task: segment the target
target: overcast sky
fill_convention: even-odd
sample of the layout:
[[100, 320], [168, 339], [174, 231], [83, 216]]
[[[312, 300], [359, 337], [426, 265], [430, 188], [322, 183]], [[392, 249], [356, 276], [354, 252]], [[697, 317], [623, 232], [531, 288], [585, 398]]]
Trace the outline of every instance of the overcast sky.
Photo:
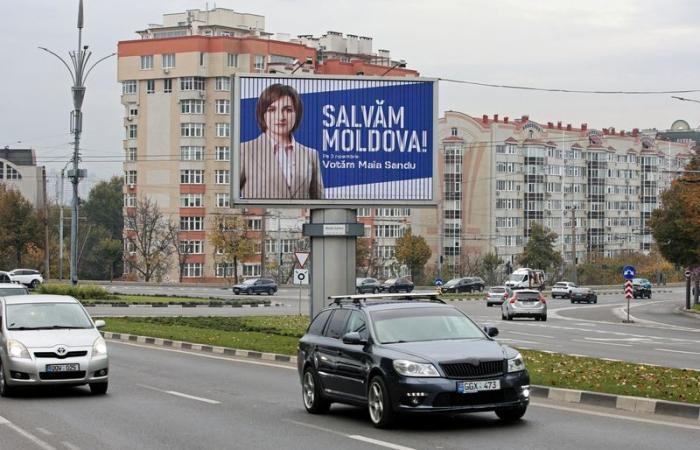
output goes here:
[[[699, 32], [700, 2], [685, 0], [594, 0], [580, 1], [558, 0], [431, 0], [257, 0], [253, 2], [210, 0], [207, 4], [265, 16], [268, 32], [319, 35], [329, 30], [374, 37], [374, 50], [388, 48], [395, 59], [404, 59], [424, 76], [516, 85], [587, 90], [675, 90], [700, 88], [700, 58], [695, 54]], [[5, 105], [1, 110], [0, 145], [36, 149], [39, 162], [58, 172], [72, 154], [69, 115], [72, 105], [69, 74], [56, 58], [36, 48], [44, 45], [64, 57], [77, 46], [77, 0], [25, 0], [4, 9], [1, 94]], [[643, 96], [617, 95], [582, 95], [486, 88], [441, 82], [439, 107], [478, 116], [484, 114], [517, 117], [527, 114], [537, 122], [588, 123], [590, 128], [669, 128], [674, 119], [686, 119], [693, 128], [700, 124], [700, 103], [680, 102], [667, 95]], [[116, 76], [116, 57], [99, 65], [88, 78], [84, 112], [83, 155], [90, 183], [122, 172], [123, 111]], [[138, 38], [134, 31], [146, 28], [149, 23], [161, 23], [162, 14], [206, 7], [205, 0], [130, 0], [108, 1], [85, 0], [85, 26], [82, 41], [94, 52], [93, 60], [116, 51], [118, 41]], [[700, 94], [681, 94], [685, 97], [700, 99]]]

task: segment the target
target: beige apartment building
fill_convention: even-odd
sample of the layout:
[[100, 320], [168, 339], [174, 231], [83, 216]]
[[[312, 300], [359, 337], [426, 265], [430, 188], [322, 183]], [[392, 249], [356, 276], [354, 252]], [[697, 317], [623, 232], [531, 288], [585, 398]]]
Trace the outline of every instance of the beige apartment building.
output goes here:
[[4, 184], [7, 189], [13, 189], [19, 191], [26, 200], [30, 201], [38, 211], [44, 207], [45, 199], [45, 167], [36, 165], [36, 157], [34, 149], [13, 149], [8, 147], [0, 148], [0, 184]]

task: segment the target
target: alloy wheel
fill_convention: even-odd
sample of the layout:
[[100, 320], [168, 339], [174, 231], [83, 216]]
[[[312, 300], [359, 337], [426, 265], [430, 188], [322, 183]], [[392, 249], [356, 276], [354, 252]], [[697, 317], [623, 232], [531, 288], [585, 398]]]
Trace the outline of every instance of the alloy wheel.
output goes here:
[[374, 381], [370, 387], [369, 396], [368, 400], [370, 417], [374, 423], [379, 423], [382, 419], [384, 410], [383, 396], [382, 389], [378, 382]]
[[308, 371], [304, 374], [303, 391], [303, 399], [305, 407], [308, 409], [312, 408], [314, 406], [315, 396], [315, 385], [312, 372]]

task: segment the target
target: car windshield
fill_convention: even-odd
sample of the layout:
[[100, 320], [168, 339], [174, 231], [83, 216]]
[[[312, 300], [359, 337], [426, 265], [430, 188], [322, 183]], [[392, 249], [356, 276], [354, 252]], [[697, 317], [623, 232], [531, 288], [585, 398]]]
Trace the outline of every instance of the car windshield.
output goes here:
[[555, 283], [554, 287], [560, 287], [564, 288], [568, 287], [567, 283]]
[[242, 284], [247, 285], [251, 285], [255, 284], [255, 282], [259, 279], [247, 279], [249, 280], [245, 280]]
[[392, 284], [396, 282], [398, 280], [396, 279], [389, 279], [385, 281], [385, 284]]
[[28, 292], [25, 288], [21, 287], [17, 286], [19, 287], [6, 287], [0, 288], [0, 296], [28, 295]]
[[25, 304], [12, 304], [6, 306], [6, 323], [9, 330], [69, 329], [75, 328], [82, 329], [92, 328], [92, 323], [89, 317], [78, 303], [27, 303]]
[[489, 293], [492, 293], [501, 294], [506, 292], [506, 289], [502, 287], [494, 287], [489, 290]]
[[424, 341], [466, 339], [484, 338], [484, 334], [469, 318], [459, 311], [453, 308], [424, 308], [405, 308], [376, 311], [370, 312], [377, 338], [382, 344]]
[[525, 274], [516, 274], [514, 273], [510, 275], [509, 280], [511, 281], [518, 282], [523, 281], [526, 276]]
[[448, 287], [450, 287], [455, 285], [458, 284], [461, 279], [457, 278], [455, 278], [450, 280], [443, 286]]

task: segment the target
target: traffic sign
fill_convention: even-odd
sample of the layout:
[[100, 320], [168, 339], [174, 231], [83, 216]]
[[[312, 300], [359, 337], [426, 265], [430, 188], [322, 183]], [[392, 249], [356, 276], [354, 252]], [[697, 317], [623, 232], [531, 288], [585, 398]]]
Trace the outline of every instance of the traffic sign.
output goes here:
[[625, 282], [625, 296], [628, 300], [632, 298], [633, 296], [633, 286], [632, 281], [629, 280]]
[[691, 271], [690, 270], [686, 270], [684, 274], [686, 279], [690, 278], [691, 274]]
[[308, 269], [294, 269], [293, 283], [295, 284], [302, 285], [308, 285], [308, 277], [309, 279]]
[[630, 280], [634, 278], [636, 274], [635, 268], [632, 266], [627, 265], [623, 267], [623, 276], [626, 280]]
[[443, 280], [440, 278], [436, 278], [434, 282], [435, 285], [438, 286], [442, 286], [443, 284]]
[[300, 266], [303, 268], [310, 254], [309, 252], [294, 252], [294, 254]]

